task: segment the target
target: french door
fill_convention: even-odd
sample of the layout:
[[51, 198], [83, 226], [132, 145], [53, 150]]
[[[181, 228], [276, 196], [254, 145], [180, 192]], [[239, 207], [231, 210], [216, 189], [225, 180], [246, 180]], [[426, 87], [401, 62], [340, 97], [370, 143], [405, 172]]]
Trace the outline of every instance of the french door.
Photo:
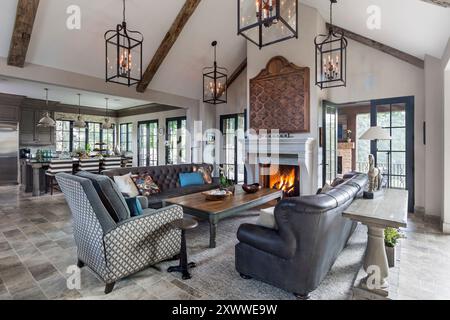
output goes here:
[[323, 176], [323, 180], [324, 184], [326, 183], [331, 184], [337, 175], [337, 145], [338, 141], [337, 137], [338, 125], [338, 115], [337, 106], [327, 101], [324, 101], [323, 110]]
[[151, 120], [153, 121], [138, 122], [138, 160], [139, 166], [158, 166], [158, 120]]
[[180, 117], [176, 118], [170, 118], [166, 119], [166, 164], [179, 164], [187, 162], [186, 155], [186, 117]]
[[245, 131], [245, 113], [242, 114], [238, 114], [222, 115], [220, 118], [220, 127], [223, 138], [223, 151], [222, 166], [228, 178], [238, 183], [244, 183], [245, 179], [245, 175], [244, 154], [243, 145], [239, 145], [238, 141], [237, 130]]
[[371, 126], [380, 126], [390, 133], [392, 140], [376, 141], [371, 141], [371, 153], [375, 156], [376, 166], [382, 169], [383, 175], [387, 181], [388, 188], [403, 189], [408, 190], [409, 194], [409, 209], [412, 213], [414, 209], [414, 97], [402, 97], [400, 98], [384, 99], [371, 101]]

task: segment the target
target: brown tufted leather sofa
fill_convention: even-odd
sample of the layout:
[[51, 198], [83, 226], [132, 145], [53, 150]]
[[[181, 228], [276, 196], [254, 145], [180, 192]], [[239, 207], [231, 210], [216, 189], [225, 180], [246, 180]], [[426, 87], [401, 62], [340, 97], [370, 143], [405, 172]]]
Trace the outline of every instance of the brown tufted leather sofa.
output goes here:
[[179, 178], [180, 173], [194, 172], [194, 166], [199, 167], [208, 167], [212, 173], [213, 169], [213, 166], [209, 164], [181, 164], [179, 165], [167, 165], [147, 167], [118, 168], [110, 170], [106, 170], [101, 173], [111, 178], [127, 174], [131, 172], [132, 174], [149, 173], [152, 178], [161, 189], [161, 193], [154, 195], [148, 196], [149, 204], [149, 208], [157, 209], [162, 207], [162, 203], [165, 199], [209, 190], [220, 187], [218, 178], [213, 178], [213, 183], [196, 186], [180, 187]]

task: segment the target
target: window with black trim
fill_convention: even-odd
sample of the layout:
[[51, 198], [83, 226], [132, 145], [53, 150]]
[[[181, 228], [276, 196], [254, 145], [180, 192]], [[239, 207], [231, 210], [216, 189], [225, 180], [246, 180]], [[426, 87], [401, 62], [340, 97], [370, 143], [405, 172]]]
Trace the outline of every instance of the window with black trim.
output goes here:
[[133, 127], [132, 123], [123, 123], [125, 124], [120, 124], [120, 150], [123, 152], [131, 152], [132, 150], [132, 133]]

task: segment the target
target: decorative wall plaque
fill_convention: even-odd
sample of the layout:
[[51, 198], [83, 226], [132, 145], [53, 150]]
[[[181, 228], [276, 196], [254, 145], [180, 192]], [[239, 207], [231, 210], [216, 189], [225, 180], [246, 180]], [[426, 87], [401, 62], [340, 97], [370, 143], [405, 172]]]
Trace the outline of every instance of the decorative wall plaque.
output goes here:
[[278, 56], [271, 59], [265, 68], [254, 78], [250, 80], [250, 128], [258, 131], [264, 129], [268, 130], [277, 129], [281, 132], [286, 133], [306, 133], [310, 132], [310, 71], [308, 67], [298, 67], [283, 57]]

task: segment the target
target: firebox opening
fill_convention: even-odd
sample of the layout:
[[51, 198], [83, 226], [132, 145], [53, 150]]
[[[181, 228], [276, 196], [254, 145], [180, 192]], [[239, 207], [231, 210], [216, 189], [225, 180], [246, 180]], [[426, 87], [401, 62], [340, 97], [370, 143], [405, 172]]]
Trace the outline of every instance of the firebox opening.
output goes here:
[[[298, 166], [288, 165], [278, 165], [278, 169], [276, 173], [271, 175], [261, 175], [260, 182], [262, 182], [262, 186], [266, 188], [271, 188], [281, 190], [283, 191], [286, 197], [295, 197], [300, 195], [300, 171]], [[270, 165], [261, 165], [261, 167], [268, 169], [270, 168]]]

